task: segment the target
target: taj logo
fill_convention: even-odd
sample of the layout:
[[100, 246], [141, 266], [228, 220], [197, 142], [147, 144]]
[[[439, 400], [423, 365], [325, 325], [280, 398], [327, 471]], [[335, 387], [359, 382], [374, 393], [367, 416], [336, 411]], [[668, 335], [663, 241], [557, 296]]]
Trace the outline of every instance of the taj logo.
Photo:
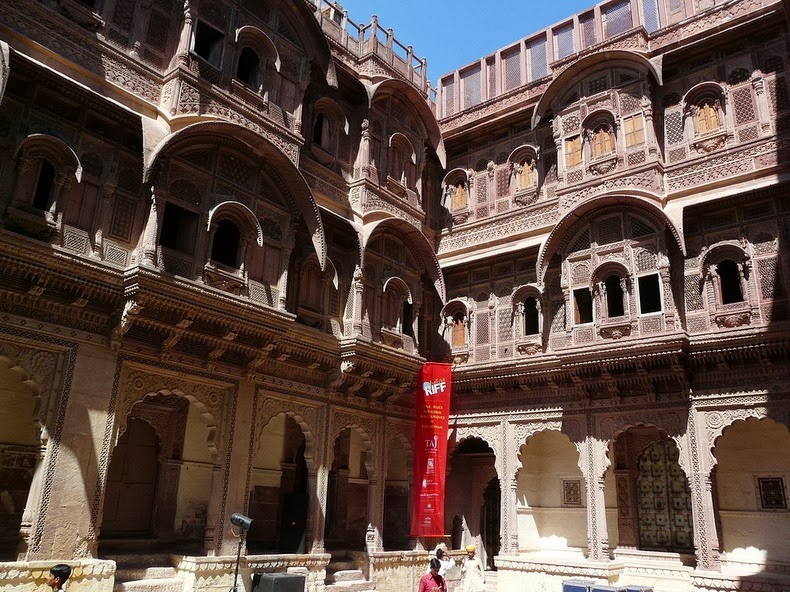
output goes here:
[[423, 382], [422, 388], [426, 397], [432, 396], [445, 391], [447, 387], [446, 380], [442, 378], [432, 382], [428, 381]]

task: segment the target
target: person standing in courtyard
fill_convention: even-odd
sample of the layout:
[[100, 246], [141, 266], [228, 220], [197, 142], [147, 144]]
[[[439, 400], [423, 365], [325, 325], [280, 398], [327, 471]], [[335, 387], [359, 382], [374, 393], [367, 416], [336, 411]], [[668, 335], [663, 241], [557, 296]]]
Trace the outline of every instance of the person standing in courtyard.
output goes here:
[[447, 592], [447, 587], [446, 582], [443, 576], [439, 575], [439, 571], [442, 566], [438, 558], [431, 558], [429, 566], [429, 573], [424, 574], [421, 578], [419, 584], [418, 592]]
[[461, 569], [463, 577], [461, 587], [464, 592], [484, 592], [485, 588], [485, 582], [483, 565], [480, 560], [476, 555], [476, 549], [474, 545], [466, 545], [467, 556], [463, 561]]

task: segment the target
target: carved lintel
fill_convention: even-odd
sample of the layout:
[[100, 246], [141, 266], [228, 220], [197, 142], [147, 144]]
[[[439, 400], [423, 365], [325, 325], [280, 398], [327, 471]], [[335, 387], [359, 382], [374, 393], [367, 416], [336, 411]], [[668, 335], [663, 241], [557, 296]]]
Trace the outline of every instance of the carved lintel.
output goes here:
[[601, 337], [609, 339], [618, 339], [630, 335], [632, 328], [630, 322], [626, 323], [621, 323], [601, 326], [599, 329], [599, 333]]
[[750, 310], [726, 314], [719, 314], [714, 317], [717, 326], [724, 328], [734, 328], [750, 324], [752, 316]]

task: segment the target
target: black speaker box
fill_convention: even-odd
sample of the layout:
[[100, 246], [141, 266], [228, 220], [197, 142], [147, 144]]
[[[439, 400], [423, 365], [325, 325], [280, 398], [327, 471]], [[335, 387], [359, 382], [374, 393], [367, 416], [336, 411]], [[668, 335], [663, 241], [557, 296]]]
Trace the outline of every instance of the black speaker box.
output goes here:
[[589, 592], [591, 587], [595, 582], [588, 580], [573, 579], [568, 580], [564, 580], [562, 588], [563, 592]]
[[253, 592], [304, 592], [305, 588], [305, 579], [304, 575], [284, 573], [265, 573], [261, 574], [254, 574], [252, 580], [252, 588]]

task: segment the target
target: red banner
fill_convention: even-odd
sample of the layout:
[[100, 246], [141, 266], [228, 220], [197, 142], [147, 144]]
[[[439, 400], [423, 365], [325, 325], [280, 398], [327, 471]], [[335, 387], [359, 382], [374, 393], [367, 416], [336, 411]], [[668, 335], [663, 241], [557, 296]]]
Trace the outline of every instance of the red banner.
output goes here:
[[424, 537], [444, 537], [444, 512], [448, 425], [450, 406], [451, 378], [451, 364], [426, 363], [420, 371], [416, 396], [416, 413], [413, 498], [410, 535]]

